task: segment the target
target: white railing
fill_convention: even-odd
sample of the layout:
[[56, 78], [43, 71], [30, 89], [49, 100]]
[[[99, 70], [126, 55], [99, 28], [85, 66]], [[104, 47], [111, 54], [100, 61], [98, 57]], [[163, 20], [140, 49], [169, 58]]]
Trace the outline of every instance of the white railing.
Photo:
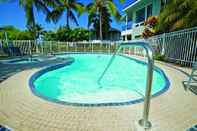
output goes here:
[[179, 31], [169, 33], [165, 33], [160, 35], [154, 36], [148, 39], [152, 45], [153, 49], [154, 47], [155, 52], [157, 52], [165, 56], [166, 60], [173, 62], [175, 62], [182, 65], [186, 65], [190, 66], [195, 62], [197, 61], [197, 27], [195, 27], [193, 28], [187, 29]]
[[[30, 40], [24, 40], [4, 41], [0, 40], [0, 55], [8, 54], [10, 55], [14, 55], [14, 53], [10, 53], [10, 52], [20, 50], [20, 51], [22, 55], [49, 54], [53, 54], [65, 52], [84, 52], [109, 53], [113, 53], [117, 47], [117, 45], [121, 43], [121, 41], [112, 42], [110, 41], [91, 41], [73, 42], [69, 42], [47, 41], [42, 41], [42, 42]], [[168, 33], [163, 34], [151, 37], [147, 39], [151, 44], [151, 45], [154, 50], [155, 54], [160, 54], [164, 55], [166, 60], [177, 63], [183, 65], [191, 66], [196, 60], [197, 62], [197, 27], [192, 28], [179, 31]], [[125, 48], [121, 51], [125, 54], [132, 55], [145, 56], [145, 52], [143, 48], [137, 47], [127, 47], [129, 48]]]
[[144, 26], [144, 21], [141, 22], [137, 23], [135, 23], [133, 24], [133, 28], [141, 26]]
[[52, 54], [66, 52], [95, 52], [112, 53], [116, 49], [117, 43], [117, 42], [104, 41], [102, 42], [93, 42], [95, 41], [90, 42], [84, 41], [86, 42], [67, 42], [49, 41], [44, 41], [40, 42], [32, 40], [16, 40], [5, 42], [7, 41], [1, 41], [0, 39], [0, 53], [5, 52], [3, 53], [8, 53], [12, 52], [9, 50], [13, 50], [19, 49], [21, 53], [21, 54], [25, 55], [44, 54]]

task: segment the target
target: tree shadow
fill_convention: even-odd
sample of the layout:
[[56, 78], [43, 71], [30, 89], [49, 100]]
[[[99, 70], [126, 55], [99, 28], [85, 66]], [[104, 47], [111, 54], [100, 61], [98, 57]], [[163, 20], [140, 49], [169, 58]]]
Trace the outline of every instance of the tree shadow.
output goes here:
[[[158, 63], [160, 64], [171, 68], [176, 70], [180, 72], [189, 78], [191, 74], [189, 73], [188, 73], [179, 67], [176, 66], [178, 65], [175, 65], [167, 63]], [[191, 80], [194, 81], [190, 84], [190, 88], [188, 88], [188, 89], [196, 95], [197, 95], [197, 75], [194, 75], [193, 79]], [[182, 84], [185, 91], [187, 90], [187, 85], [188, 80], [184, 80], [183, 82], [182, 80]]]
[[20, 64], [6, 64], [0, 63], [0, 82], [4, 81], [5, 80], [11, 76], [19, 72], [26, 70], [34, 69], [39, 68], [41, 68], [54, 65], [59, 64], [65, 63], [68, 59], [59, 58], [55, 58], [53, 59], [48, 59], [41, 61], [32, 63]]

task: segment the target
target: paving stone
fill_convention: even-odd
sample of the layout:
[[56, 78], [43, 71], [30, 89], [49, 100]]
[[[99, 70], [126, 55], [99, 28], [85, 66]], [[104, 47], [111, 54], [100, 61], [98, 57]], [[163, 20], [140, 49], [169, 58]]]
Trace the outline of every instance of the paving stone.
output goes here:
[[[28, 81], [31, 75], [35, 73], [39, 69], [34, 69], [30, 70], [26, 70], [16, 74], [10, 77], [6, 80], [0, 83], [0, 123], [7, 125], [17, 131], [136, 131], [135, 124], [142, 117], [143, 107], [143, 102], [136, 104], [124, 106], [104, 107], [76, 107], [54, 103], [39, 98], [32, 93], [29, 88]], [[157, 66], [161, 67], [169, 78], [171, 83], [171, 85], [168, 91], [156, 97], [151, 100], [150, 119], [153, 125], [150, 131], [184, 131], [189, 128], [197, 122], [197, 96], [190, 92], [185, 92], [181, 81], [187, 80], [188, 76], [179, 71], [181, 70], [189, 74], [191, 70], [186, 68], [175, 67], [169, 64], [157, 63]]]

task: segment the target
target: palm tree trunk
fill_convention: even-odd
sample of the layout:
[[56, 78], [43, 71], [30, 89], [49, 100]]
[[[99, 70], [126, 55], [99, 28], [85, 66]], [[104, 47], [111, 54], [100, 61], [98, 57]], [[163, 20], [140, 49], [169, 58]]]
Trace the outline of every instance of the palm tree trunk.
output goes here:
[[100, 40], [102, 41], [103, 40], [102, 27], [102, 12], [100, 12]]
[[69, 15], [70, 12], [68, 8], [67, 10], [67, 14], [66, 23], [66, 27], [69, 28], [70, 28], [69, 23], [69, 17], [70, 13]]

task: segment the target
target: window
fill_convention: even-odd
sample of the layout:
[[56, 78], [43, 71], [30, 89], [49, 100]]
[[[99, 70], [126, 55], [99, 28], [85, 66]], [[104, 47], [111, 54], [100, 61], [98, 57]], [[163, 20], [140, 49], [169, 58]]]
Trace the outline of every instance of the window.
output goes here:
[[147, 18], [151, 16], [152, 16], [152, 4], [151, 4], [147, 6]]
[[145, 8], [143, 8], [139, 10], [136, 12], [136, 23], [137, 23], [141, 22], [145, 20]]
[[132, 40], [132, 39], [131, 35], [127, 35], [127, 40]]

